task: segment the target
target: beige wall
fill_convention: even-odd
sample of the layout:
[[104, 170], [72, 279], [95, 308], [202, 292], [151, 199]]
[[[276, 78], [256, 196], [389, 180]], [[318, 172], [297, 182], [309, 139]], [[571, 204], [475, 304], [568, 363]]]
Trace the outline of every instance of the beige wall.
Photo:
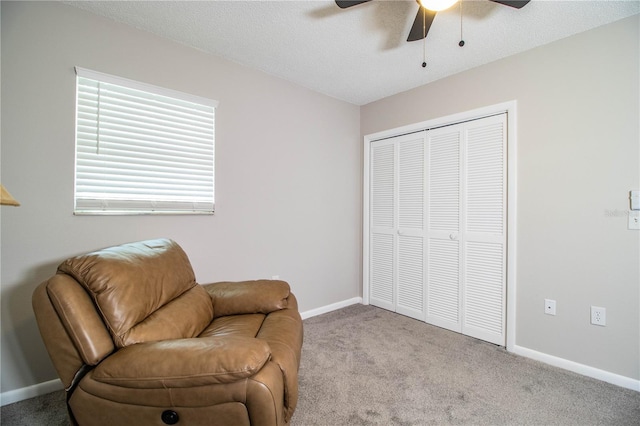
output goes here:
[[[19, 208], [1, 207], [1, 237], [2, 393], [56, 378], [37, 330], [31, 308], [31, 294], [36, 285], [55, 271], [56, 265], [69, 256], [118, 243], [163, 236], [177, 240], [189, 254], [199, 281], [254, 279], [279, 275], [290, 282], [304, 311], [357, 297], [360, 289], [361, 193], [359, 108], [269, 76], [61, 4], [2, 1], [2, 78], [1, 181], [23, 205]], [[214, 216], [73, 217], [73, 202], [75, 65], [219, 100], [216, 121], [216, 212]]]
[[[639, 80], [639, 20], [636, 16], [456, 75], [361, 107], [361, 134], [365, 135], [512, 100], [517, 100], [517, 237], [516, 346], [638, 380], [640, 375], [640, 231], [626, 230], [629, 190], [640, 189]], [[607, 324], [605, 328], [589, 325], [590, 304], [607, 308]], [[547, 316], [542, 311], [545, 297], [557, 300], [557, 316]]]

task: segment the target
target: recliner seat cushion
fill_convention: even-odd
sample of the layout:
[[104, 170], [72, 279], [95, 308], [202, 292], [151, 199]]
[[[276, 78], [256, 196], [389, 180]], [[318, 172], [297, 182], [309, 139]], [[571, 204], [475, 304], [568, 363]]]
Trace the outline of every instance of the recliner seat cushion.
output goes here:
[[66, 260], [59, 266], [58, 271], [72, 276], [88, 291], [110, 332], [117, 347], [123, 347], [137, 343], [160, 340], [196, 337], [213, 319], [213, 304], [210, 296], [195, 280], [195, 276], [187, 255], [178, 244], [168, 239], [160, 239], [122, 245], [105, 249]]
[[215, 318], [210, 325], [205, 328], [199, 337], [240, 336], [255, 338], [263, 324], [266, 315], [262, 314], [242, 314]]
[[266, 341], [247, 337], [227, 336], [223, 337], [196, 338], [144, 343], [129, 346], [118, 351], [99, 364], [93, 372], [93, 379], [104, 383], [132, 388], [175, 388], [201, 386], [234, 382], [251, 376], [258, 372], [270, 358], [270, 348]]

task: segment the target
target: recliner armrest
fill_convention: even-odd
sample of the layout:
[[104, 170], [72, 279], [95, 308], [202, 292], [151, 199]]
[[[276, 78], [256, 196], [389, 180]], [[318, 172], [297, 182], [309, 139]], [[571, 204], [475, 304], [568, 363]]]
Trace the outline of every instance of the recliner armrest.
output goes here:
[[203, 286], [211, 296], [213, 300], [214, 312], [214, 318], [224, 316], [231, 315], [261, 313], [266, 314], [279, 310], [288, 308], [288, 300], [290, 293], [290, 288], [288, 282], [277, 280], [255, 280], [253, 281], [229, 282], [221, 282], [205, 284]]
[[94, 380], [105, 383], [130, 388], [146, 388], [187, 387], [234, 382], [251, 376], [258, 372], [270, 358], [270, 349], [268, 343], [260, 339], [236, 336], [193, 338], [140, 343], [123, 348], [108, 357], [94, 369], [92, 375]]

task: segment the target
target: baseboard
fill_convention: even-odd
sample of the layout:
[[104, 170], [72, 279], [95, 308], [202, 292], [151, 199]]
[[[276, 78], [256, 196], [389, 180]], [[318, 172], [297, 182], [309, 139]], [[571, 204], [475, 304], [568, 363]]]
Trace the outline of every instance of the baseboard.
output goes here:
[[63, 389], [63, 385], [59, 378], [49, 381], [14, 390], [4, 392], [0, 394], [0, 405], [2, 406], [43, 395], [59, 390]]
[[551, 355], [533, 350], [522, 346], [514, 345], [512, 352], [516, 354], [542, 362], [557, 367], [606, 382], [622, 387], [640, 392], [640, 380], [634, 379], [603, 370]]
[[361, 304], [363, 300], [361, 297], [354, 297], [356, 298], [349, 299], [307, 311], [301, 313], [302, 320], [312, 317], [333, 311], [352, 305], [357, 304]]

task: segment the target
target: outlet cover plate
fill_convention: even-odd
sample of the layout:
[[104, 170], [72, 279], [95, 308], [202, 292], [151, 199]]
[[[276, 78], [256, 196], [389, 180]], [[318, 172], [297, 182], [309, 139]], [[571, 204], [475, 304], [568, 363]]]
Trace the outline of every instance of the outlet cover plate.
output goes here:
[[544, 310], [545, 314], [552, 315], [556, 315], [556, 301], [551, 299], [545, 299], [545, 306]]
[[606, 324], [606, 309], [603, 307], [591, 306], [591, 324], [601, 326], [605, 326]]

